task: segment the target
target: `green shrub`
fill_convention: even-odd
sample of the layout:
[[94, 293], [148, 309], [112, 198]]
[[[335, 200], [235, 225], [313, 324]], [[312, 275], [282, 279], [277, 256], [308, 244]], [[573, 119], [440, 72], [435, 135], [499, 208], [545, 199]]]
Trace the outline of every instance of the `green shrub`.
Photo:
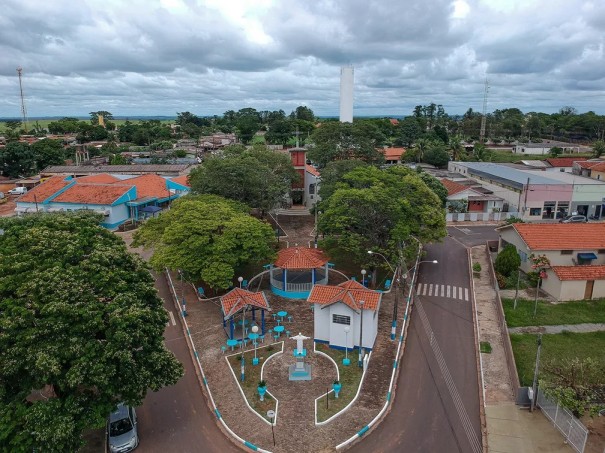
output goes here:
[[507, 281], [506, 277], [501, 274], [497, 272], [495, 274], [499, 289], [505, 289], [507, 286]]
[[477, 262], [473, 264], [472, 268], [474, 272], [481, 272], [481, 268], [482, 270], [480, 263]]
[[515, 246], [511, 244], [507, 244], [504, 248], [498, 255], [495, 262], [494, 267], [496, 271], [503, 275], [507, 277], [511, 275], [511, 273], [518, 269], [521, 263], [521, 260]]
[[485, 341], [481, 341], [483, 342], [480, 342], [480, 352], [483, 353], [490, 353], [492, 352], [492, 348], [490, 343]]

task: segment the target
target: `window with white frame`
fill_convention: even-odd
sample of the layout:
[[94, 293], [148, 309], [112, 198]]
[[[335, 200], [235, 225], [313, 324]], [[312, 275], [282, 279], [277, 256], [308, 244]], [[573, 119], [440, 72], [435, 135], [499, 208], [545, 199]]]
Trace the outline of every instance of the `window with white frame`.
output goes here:
[[333, 318], [332, 322], [336, 324], [340, 324], [349, 325], [351, 320], [350, 316], [339, 315], [337, 314], [333, 314]]

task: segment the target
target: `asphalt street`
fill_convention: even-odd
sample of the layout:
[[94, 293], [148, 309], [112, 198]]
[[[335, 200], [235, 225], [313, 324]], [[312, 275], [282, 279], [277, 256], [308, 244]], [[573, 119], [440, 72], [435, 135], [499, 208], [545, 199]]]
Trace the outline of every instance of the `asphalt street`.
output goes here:
[[[440, 244], [426, 246], [427, 253], [423, 260], [438, 260], [439, 264], [425, 263], [420, 265], [418, 284], [415, 288], [415, 301], [405, 350], [398, 379], [395, 400], [390, 413], [371, 434], [352, 447], [351, 451], [359, 453], [376, 452], [481, 452], [480, 406], [472, 312], [472, 293], [469, 283], [468, 257], [466, 249], [455, 239], [448, 237]], [[478, 237], [473, 240], [485, 240]]]
[[140, 443], [136, 451], [142, 453], [189, 452], [242, 452], [223, 433], [219, 428], [215, 417], [211, 411], [200, 388], [194, 367], [180, 323], [179, 316], [173, 304], [168, 286], [163, 275], [159, 274], [155, 285], [164, 301], [164, 308], [171, 313], [164, 335], [166, 345], [184, 366], [185, 374], [176, 385], [164, 388], [157, 392], [149, 391], [141, 407], [137, 408]]
[[498, 225], [490, 225], [474, 226], [463, 225], [459, 226], [451, 226], [447, 228], [448, 234], [467, 247], [471, 247], [483, 244], [488, 240], [498, 240], [498, 234], [495, 229]]

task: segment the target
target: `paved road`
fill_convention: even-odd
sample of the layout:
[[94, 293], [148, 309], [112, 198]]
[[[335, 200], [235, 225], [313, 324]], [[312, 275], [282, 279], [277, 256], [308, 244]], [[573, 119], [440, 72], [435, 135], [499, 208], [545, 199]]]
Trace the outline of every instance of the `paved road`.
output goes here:
[[451, 238], [446, 238], [442, 244], [428, 246], [425, 260], [437, 259], [439, 264], [421, 264], [415, 305], [412, 317], [395, 399], [391, 412], [375, 431], [350, 450], [357, 453], [376, 452], [481, 452], [481, 442], [479, 390], [475, 353], [467, 253], [464, 247]]
[[154, 393], [149, 391], [141, 407], [137, 408], [140, 442], [137, 452], [212, 452], [229, 453], [242, 451], [227, 439], [218, 426], [199, 387], [195, 371], [172, 299], [165, 278], [161, 274], [155, 283], [164, 302], [164, 307], [172, 313], [176, 323], [169, 322], [164, 334], [166, 344], [185, 368], [185, 374], [177, 384]]
[[494, 225], [472, 226], [465, 225], [461, 226], [451, 226], [447, 228], [448, 234], [449, 235], [468, 247], [484, 244], [488, 240], [498, 240], [498, 233], [494, 230], [498, 225]]

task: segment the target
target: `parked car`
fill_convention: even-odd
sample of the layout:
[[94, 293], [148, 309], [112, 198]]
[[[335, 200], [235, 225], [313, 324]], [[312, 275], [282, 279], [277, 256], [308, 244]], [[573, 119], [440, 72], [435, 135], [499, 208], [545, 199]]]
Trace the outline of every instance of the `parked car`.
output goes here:
[[582, 215], [571, 215], [559, 220], [559, 223], [585, 223], [588, 221], [587, 220], [586, 216]]
[[25, 187], [16, 187], [14, 188], [9, 190], [8, 193], [11, 195], [19, 195], [24, 194], [27, 192], [27, 188]]
[[120, 402], [115, 411], [110, 414], [108, 421], [107, 433], [108, 435], [108, 445], [110, 453], [124, 453], [132, 451], [137, 447], [139, 442], [137, 426], [137, 419], [135, 409]]

